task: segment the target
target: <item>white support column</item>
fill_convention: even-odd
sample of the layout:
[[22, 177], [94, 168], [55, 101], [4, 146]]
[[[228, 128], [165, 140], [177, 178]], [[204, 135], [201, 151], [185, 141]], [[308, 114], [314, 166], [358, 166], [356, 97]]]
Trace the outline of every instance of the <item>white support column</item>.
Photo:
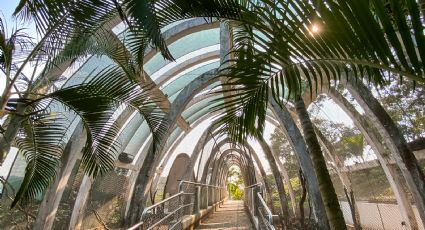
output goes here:
[[82, 181], [73, 209], [70, 222], [68, 229], [71, 230], [80, 230], [82, 225], [83, 217], [84, 212], [88, 197], [90, 193], [93, 181], [93, 180], [90, 176], [85, 175]]
[[43, 200], [40, 206], [36, 221], [34, 225], [34, 229], [47, 230], [51, 229], [64, 191], [76, 162], [82, 155], [82, 149], [85, 144], [86, 140], [86, 134], [83, 130], [82, 124], [78, 124], [78, 125], [71, 138], [67, 145], [67, 149], [65, 149], [64, 155], [66, 154], [62, 167], [58, 176], [54, 183], [52, 184], [46, 192]]
[[402, 186], [401, 179], [395, 169], [396, 166], [390, 164], [391, 160], [391, 155], [383, 143], [382, 138], [373, 128], [372, 122], [368, 121], [365, 117], [359, 114], [354, 107], [340, 93], [333, 89], [330, 89], [328, 95], [339, 105], [342, 110], [344, 110], [364, 136], [367, 143], [371, 146], [379, 161], [396, 198], [398, 204], [403, 218], [406, 222], [406, 225], [411, 229], [418, 229], [416, 219], [411, 205], [408, 199], [408, 195]]

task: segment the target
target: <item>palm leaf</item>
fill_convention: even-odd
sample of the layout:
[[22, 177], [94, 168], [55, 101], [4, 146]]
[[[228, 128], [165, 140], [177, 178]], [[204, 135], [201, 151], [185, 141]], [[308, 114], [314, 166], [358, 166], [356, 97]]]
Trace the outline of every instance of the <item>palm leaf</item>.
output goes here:
[[18, 135], [16, 142], [19, 149], [19, 154], [23, 154], [25, 157], [27, 162], [27, 166], [25, 170], [25, 176], [12, 204], [12, 208], [19, 202], [22, 204], [27, 204], [32, 200], [40, 196], [51, 182], [55, 179], [57, 171], [56, 171], [60, 163], [60, 159], [64, 146], [63, 139], [66, 133], [67, 126], [65, 122], [57, 117], [57, 114], [47, 112], [43, 112], [28, 117], [22, 124], [22, 128]]
[[[231, 65], [219, 74], [229, 79], [227, 83], [237, 92], [218, 107], [219, 110], [225, 108], [229, 112], [218, 121], [231, 135], [243, 140], [257, 131], [262, 132], [254, 124], [262, 124], [256, 119], [263, 118], [264, 109], [249, 104], [256, 99], [267, 107], [268, 90], [264, 90], [266, 85], [270, 86], [271, 96], [283, 106], [287, 99], [299, 97], [307, 87], [312, 92], [322, 86], [349, 76], [367, 79], [375, 84], [380, 84], [385, 81], [384, 76], [389, 72], [421, 82], [425, 82], [424, 68], [422, 55], [425, 51], [423, 47], [424, 36], [417, 3], [413, 1], [392, 1], [385, 7], [381, 0], [371, 1], [370, 6], [368, 1], [345, 1], [341, 0], [315, 1], [311, 4], [305, 1], [296, 1], [271, 0], [253, 1], [241, 10], [241, 21], [234, 33], [234, 47], [230, 56], [235, 58], [224, 64]], [[313, 26], [319, 27], [319, 32], [312, 31]], [[238, 128], [237, 125], [247, 125], [247, 128]]]
[[131, 22], [130, 28], [145, 31], [149, 42], [153, 44], [155, 48], [158, 48], [166, 59], [173, 60], [173, 58], [167, 47], [166, 43], [161, 34], [161, 29], [170, 24], [182, 20], [197, 17], [236, 19], [240, 19], [240, 5], [246, 1], [234, 0], [220, 0], [202, 1], [180, 0], [125, 0], [123, 4], [126, 8], [129, 16], [133, 22]]
[[89, 175], [95, 176], [102, 174], [114, 167], [114, 161], [120, 150], [119, 142], [116, 139], [119, 133], [119, 127], [116, 126], [113, 117], [118, 108], [124, 105], [131, 107], [141, 113], [147, 122], [150, 128], [155, 140], [159, 140], [166, 127], [160, 124], [164, 114], [156, 109], [156, 99], [150, 92], [152, 85], [146, 85], [141, 88], [139, 83], [129, 79], [126, 72], [121, 68], [116, 66], [112, 66], [101, 71], [97, 74], [88, 82], [84, 84], [62, 89], [50, 94], [49, 97], [59, 101], [80, 116], [83, 121], [88, 138], [82, 162]]
[[129, 109], [139, 111], [145, 119], [153, 135], [153, 145], [156, 147], [161, 139], [167, 125], [164, 121], [164, 113], [156, 107], [156, 98], [150, 93], [152, 86], [148, 85], [140, 86], [140, 83], [129, 79], [127, 72], [120, 67], [114, 65], [101, 71], [93, 76], [90, 81], [82, 84], [64, 88], [29, 103], [30, 107], [28, 113], [32, 115], [23, 124], [23, 131], [18, 140], [18, 147], [27, 157], [28, 165], [23, 183], [14, 201], [13, 206], [18, 202], [26, 204], [43, 192], [56, 176], [56, 171], [59, 166], [60, 159], [64, 146], [64, 138], [70, 122], [59, 118], [60, 114], [54, 116], [48, 112], [46, 116], [44, 111], [51, 111], [52, 99], [58, 102], [81, 118], [87, 135], [87, 139], [82, 158], [82, 166], [87, 174], [94, 177], [101, 175], [114, 168], [114, 163], [121, 150], [120, 142], [118, 138], [120, 129], [115, 122], [117, 113], [124, 105]]

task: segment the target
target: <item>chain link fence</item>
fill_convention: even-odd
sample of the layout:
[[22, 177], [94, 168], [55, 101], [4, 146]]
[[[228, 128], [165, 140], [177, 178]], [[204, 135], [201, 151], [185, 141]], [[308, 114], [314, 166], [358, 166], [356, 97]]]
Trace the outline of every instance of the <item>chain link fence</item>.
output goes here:
[[121, 227], [123, 223], [123, 219], [122, 218], [125, 211], [126, 201], [125, 196], [127, 189], [128, 182], [127, 178], [128, 170], [117, 168], [116, 169], [99, 178], [96, 178], [92, 185], [92, 188], [89, 195], [85, 209], [82, 225], [86, 229], [107, 228], [116, 229]]

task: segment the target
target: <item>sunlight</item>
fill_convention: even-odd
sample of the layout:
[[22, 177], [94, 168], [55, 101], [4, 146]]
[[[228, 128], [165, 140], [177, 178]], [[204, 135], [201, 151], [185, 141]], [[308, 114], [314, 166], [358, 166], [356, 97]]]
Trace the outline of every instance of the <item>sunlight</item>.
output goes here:
[[321, 32], [321, 28], [319, 24], [317, 23], [313, 23], [309, 29], [308, 27], [308, 30], [311, 36], [313, 36]]

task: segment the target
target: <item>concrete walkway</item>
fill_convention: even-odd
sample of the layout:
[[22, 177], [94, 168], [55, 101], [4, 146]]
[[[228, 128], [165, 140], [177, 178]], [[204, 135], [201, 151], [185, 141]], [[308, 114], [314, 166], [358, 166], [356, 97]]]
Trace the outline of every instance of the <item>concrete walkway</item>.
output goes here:
[[195, 229], [240, 229], [242, 230], [247, 229], [252, 230], [250, 229], [255, 229], [250, 220], [248, 214], [245, 210], [243, 201], [226, 200], [217, 211], [207, 216], [206, 218], [202, 219], [200, 225]]

